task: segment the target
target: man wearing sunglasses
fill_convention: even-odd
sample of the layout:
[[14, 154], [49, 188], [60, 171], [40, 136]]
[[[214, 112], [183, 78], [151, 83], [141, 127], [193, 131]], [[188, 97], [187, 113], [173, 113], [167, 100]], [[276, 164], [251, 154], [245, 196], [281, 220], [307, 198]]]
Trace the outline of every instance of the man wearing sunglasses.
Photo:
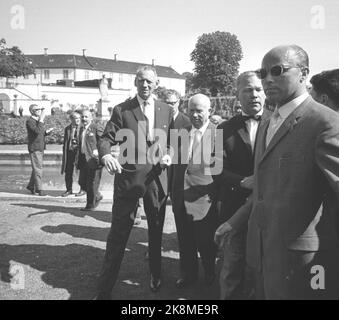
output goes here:
[[338, 299], [338, 239], [335, 233], [334, 222], [334, 214], [339, 214], [335, 209], [339, 202], [339, 115], [328, 108], [314, 101], [307, 92], [306, 81], [309, 72], [308, 55], [303, 49], [295, 45], [275, 47], [264, 56], [261, 69], [258, 73], [261, 78], [267, 99], [276, 108], [271, 118], [262, 122], [258, 130], [255, 158], [253, 193], [249, 200], [224, 225], [223, 234], [228, 234], [232, 229], [236, 229], [248, 221], [247, 252], [247, 262], [254, 269], [256, 277], [256, 298], [273, 299]]

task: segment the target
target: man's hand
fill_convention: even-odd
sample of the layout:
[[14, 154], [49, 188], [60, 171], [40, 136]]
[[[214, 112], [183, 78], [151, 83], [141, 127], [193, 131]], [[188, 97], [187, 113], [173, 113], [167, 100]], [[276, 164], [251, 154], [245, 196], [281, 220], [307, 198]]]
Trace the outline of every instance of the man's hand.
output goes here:
[[169, 155], [165, 155], [161, 158], [160, 163], [160, 167], [163, 169], [170, 166], [172, 164], [172, 160], [170, 156]]
[[39, 120], [39, 122], [44, 122], [45, 117], [46, 117], [45, 109], [43, 108], [40, 115]]
[[121, 173], [122, 169], [122, 167], [116, 158], [114, 158], [111, 154], [107, 154], [102, 158], [102, 162], [105, 167], [107, 170], [111, 175], [117, 172], [117, 173]]
[[98, 150], [96, 149], [95, 148], [92, 152], [93, 156], [96, 158], [100, 157], [99, 156]]
[[253, 174], [252, 176], [247, 177], [243, 179], [240, 183], [240, 186], [247, 189], [252, 190], [253, 190], [254, 178]]
[[50, 128], [46, 130], [46, 134], [48, 134], [54, 130], [54, 128]]
[[219, 248], [222, 248], [224, 244], [224, 242], [226, 238], [232, 229], [233, 229], [231, 225], [226, 221], [227, 222], [225, 222], [219, 226], [215, 233], [214, 238], [215, 243], [217, 244]]

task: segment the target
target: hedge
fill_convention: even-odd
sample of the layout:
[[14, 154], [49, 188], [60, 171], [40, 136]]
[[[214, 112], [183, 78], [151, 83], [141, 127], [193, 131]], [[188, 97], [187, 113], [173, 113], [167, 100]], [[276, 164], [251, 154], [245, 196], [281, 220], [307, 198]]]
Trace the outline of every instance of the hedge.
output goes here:
[[[0, 116], [0, 144], [27, 144], [27, 135], [26, 122], [29, 116], [20, 117], [16, 117]], [[46, 144], [62, 144], [63, 140], [64, 128], [70, 124], [69, 114], [65, 112], [57, 112], [53, 115], [46, 116], [45, 121], [45, 125], [46, 129], [53, 127], [54, 129], [50, 134], [46, 136]], [[105, 127], [106, 121], [98, 120], [93, 120], [98, 123]]]

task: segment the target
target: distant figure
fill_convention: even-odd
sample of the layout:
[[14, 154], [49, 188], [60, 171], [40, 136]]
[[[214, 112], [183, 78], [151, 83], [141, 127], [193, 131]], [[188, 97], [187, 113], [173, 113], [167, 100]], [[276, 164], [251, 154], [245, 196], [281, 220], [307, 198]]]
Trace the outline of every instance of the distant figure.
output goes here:
[[53, 128], [46, 130], [44, 124], [45, 114], [44, 109], [35, 104], [31, 104], [29, 110], [32, 116], [26, 121], [26, 125], [28, 136], [28, 149], [32, 167], [32, 171], [30, 180], [28, 184], [27, 189], [33, 194], [37, 193], [40, 197], [45, 195], [42, 189], [42, 181], [43, 159], [43, 155], [45, 147], [45, 135], [49, 134], [53, 129]]
[[91, 110], [84, 110], [82, 116], [82, 126], [80, 131], [79, 146], [78, 167], [80, 170], [79, 183], [81, 187], [81, 191], [84, 190], [87, 192], [87, 202], [85, 207], [80, 210], [85, 211], [92, 211], [96, 208], [103, 197], [99, 191], [99, 187], [102, 173], [102, 166], [99, 161], [98, 144], [99, 137], [102, 135], [103, 129], [101, 125], [93, 123], [93, 116]]
[[210, 120], [213, 124], [218, 125], [222, 123], [223, 121], [222, 117], [219, 115], [215, 114], [210, 116]]
[[19, 113], [20, 117], [23, 117], [23, 108], [21, 105], [19, 108]]
[[[61, 196], [66, 197], [73, 194], [72, 186], [73, 184], [73, 178], [74, 166], [77, 162], [77, 158], [79, 146], [79, 140], [81, 119], [81, 115], [79, 111], [75, 111], [70, 114], [71, 124], [66, 127], [64, 131], [63, 152], [61, 171], [61, 174], [65, 173], [65, 177], [66, 191]], [[80, 190], [81, 195], [86, 193], [84, 190]]]
[[339, 112], [339, 69], [324, 71], [320, 73], [315, 75], [310, 79], [310, 83], [312, 84], [312, 88], [310, 93], [314, 100], [326, 106], [330, 107], [333, 111]]
[[108, 101], [108, 82], [105, 76], [106, 75], [103, 75], [101, 80], [99, 84], [99, 89], [102, 101]]

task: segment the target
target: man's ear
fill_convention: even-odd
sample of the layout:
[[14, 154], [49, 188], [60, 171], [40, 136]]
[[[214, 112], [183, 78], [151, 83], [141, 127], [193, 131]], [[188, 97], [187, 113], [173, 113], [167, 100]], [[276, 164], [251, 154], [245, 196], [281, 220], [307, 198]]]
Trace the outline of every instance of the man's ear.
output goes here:
[[159, 79], [157, 79], [155, 84], [156, 86], [157, 88], [160, 82]]
[[307, 81], [306, 80], [309, 74], [309, 68], [307, 67], [301, 67], [301, 71], [302, 75], [300, 81], [301, 79], [300, 83], [301, 82]]
[[137, 77], [136, 76], [134, 80], [134, 84], [137, 88]]
[[319, 101], [320, 100], [319, 102], [324, 105], [327, 105], [329, 98], [327, 94], [321, 94]]

